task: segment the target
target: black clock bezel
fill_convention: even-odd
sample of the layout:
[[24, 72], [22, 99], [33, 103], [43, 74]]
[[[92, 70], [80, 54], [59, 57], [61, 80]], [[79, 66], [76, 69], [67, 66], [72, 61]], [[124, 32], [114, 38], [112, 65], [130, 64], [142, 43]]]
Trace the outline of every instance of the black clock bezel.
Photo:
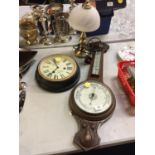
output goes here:
[[[41, 75], [40, 74], [38, 68], [40, 64], [44, 58], [38, 63], [37, 68], [35, 73], [35, 77], [37, 82], [39, 86], [45, 90], [52, 92], [59, 93], [57, 92], [62, 92], [66, 91], [70, 89], [75, 85], [77, 84], [80, 78], [80, 70], [79, 66], [75, 60], [72, 57], [68, 56], [74, 61], [76, 65], [76, 71], [70, 78], [60, 81], [52, 81], [52, 80], [50, 81], [46, 79]], [[48, 56], [46, 57], [45, 58], [49, 57]], [[63, 55], [66, 56], [68, 55]], [[48, 55], [50, 56], [52, 55]]]
[[37, 69], [36, 71], [36, 75], [35, 73], [36, 79], [36, 80], [39, 86], [44, 89], [51, 92], [57, 92], [55, 93], [62, 92], [66, 91], [70, 89], [75, 85], [77, 84], [80, 78], [80, 69], [78, 65], [77, 66], [77, 70], [75, 74], [69, 79], [62, 81], [49, 81], [45, 79], [41, 76], [40, 75]]

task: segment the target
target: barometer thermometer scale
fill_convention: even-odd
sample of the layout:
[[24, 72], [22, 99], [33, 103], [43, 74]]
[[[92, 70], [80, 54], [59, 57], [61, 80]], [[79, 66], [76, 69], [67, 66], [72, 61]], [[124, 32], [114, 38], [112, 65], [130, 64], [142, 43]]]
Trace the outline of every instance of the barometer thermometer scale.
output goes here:
[[74, 115], [78, 122], [80, 127], [79, 131], [76, 134], [74, 138], [74, 142], [84, 150], [88, 150], [93, 148], [99, 145], [100, 141], [100, 139], [97, 133], [97, 130], [99, 126], [100, 125], [111, 116], [115, 108], [116, 103], [115, 98], [112, 91], [111, 90], [107, 85], [103, 83], [103, 54], [108, 47], [109, 46], [101, 42], [96, 42], [96, 49], [92, 54], [92, 59], [87, 80], [79, 84], [75, 87], [71, 93], [70, 98], [69, 104], [73, 115]]

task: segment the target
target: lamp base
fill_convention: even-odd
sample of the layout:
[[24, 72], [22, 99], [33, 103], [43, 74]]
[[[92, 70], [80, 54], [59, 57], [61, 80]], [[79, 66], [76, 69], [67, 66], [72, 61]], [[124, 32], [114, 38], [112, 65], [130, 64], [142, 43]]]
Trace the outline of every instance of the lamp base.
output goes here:
[[78, 47], [74, 52], [75, 52], [75, 56], [79, 58], [84, 58], [88, 55], [88, 51], [84, 48], [82, 48]]

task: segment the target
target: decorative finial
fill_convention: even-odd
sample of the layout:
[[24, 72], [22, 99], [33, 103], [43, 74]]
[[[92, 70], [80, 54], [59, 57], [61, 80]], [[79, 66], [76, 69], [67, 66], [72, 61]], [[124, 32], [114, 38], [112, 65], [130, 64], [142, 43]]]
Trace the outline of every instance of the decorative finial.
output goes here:
[[82, 7], [85, 9], [90, 9], [92, 7], [90, 3], [90, 0], [86, 0], [83, 4]]

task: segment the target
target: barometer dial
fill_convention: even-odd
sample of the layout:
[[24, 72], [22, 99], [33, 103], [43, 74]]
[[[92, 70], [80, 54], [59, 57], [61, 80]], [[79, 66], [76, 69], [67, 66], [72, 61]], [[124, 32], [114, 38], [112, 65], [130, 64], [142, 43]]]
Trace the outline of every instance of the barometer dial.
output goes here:
[[74, 94], [74, 98], [75, 102], [80, 109], [88, 113], [93, 114], [97, 114], [105, 112], [111, 105], [112, 103], [112, 98], [111, 93], [107, 87], [100, 83], [95, 81], [88, 81], [84, 83], [82, 83], [75, 89]]

